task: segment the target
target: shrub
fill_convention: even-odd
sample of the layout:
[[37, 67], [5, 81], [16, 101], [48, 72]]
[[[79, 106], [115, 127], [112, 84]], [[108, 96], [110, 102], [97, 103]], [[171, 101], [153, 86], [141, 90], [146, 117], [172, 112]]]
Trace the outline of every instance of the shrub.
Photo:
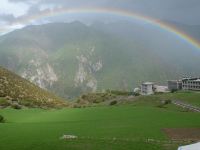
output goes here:
[[81, 97], [82, 99], [86, 99], [88, 97], [86, 95], [82, 95]]
[[129, 96], [133, 94], [132, 92], [126, 91], [121, 91], [115, 90], [111, 90], [108, 92], [115, 95], [124, 96]]
[[117, 101], [115, 100], [113, 101], [110, 102], [111, 107], [112, 105], [116, 105], [117, 103]]
[[159, 95], [164, 94], [163, 92], [155, 92], [155, 95]]
[[172, 88], [171, 93], [174, 93], [178, 91], [177, 89], [173, 89]]
[[72, 105], [73, 108], [81, 108], [81, 105], [77, 104]]
[[167, 105], [172, 103], [171, 100], [164, 100], [163, 104]]
[[10, 105], [8, 101], [4, 99], [0, 99], [0, 106], [6, 107]]
[[21, 109], [22, 107], [18, 104], [13, 104], [11, 107], [14, 109]]
[[161, 105], [160, 103], [157, 107], [162, 108], [166, 108], [166, 104], [167, 105], [172, 103], [171, 100], [165, 100], [161, 101]]
[[157, 107], [162, 108], [167, 108], [164, 104], [161, 104], [157, 105]]
[[134, 94], [132, 95], [136, 96], [140, 96], [140, 93], [134, 92]]
[[5, 121], [4, 117], [0, 115], [0, 123], [3, 123]]
[[92, 103], [97, 103], [97, 104], [102, 102], [104, 101], [100, 98], [98, 97], [92, 101], [94, 102]]

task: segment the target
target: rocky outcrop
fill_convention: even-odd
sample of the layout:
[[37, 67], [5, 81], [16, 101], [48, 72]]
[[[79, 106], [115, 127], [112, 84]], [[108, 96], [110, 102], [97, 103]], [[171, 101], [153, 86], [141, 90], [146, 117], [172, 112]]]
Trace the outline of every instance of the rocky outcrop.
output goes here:
[[97, 80], [95, 76], [95, 74], [101, 70], [103, 66], [102, 60], [100, 58], [98, 59], [94, 59], [98, 61], [95, 61], [91, 58], [98, 57], [95, 54], [95, 47], [93, 47], [87, 51], [85, 51], [87, 52], [78, 56], [76, 56], [76, 58], [78, 62], [78, 69], [75, 76], [74, 80], [75, 84], [75, 87], [82, 86], [80, 85], [85, 85], [85, 86], [93, 91], [93, 92], [97, 90], [97, 84], [98, 84]]

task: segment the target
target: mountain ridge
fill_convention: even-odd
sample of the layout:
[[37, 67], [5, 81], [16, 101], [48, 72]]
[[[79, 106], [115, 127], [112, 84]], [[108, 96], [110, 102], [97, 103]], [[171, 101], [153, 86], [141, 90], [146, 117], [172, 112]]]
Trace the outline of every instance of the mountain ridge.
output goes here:
[[[85, 92], [100, 91], [108, 89], [131, 90], [139, 85], [142, 81], [154, 81], [160, 83], [165, 84], [166, 80], [178, 78], [186, 75], [195, 76], [200, 73], [200, 69], [196, 68], [200, 63], [199, 58], [200, 52], [195, 50], [187, 44], [172, 36], [168, 33], [162, 32], [152, 27], [146, 27], [145, 25], [135, 24], [131, 22], [123, 22], [97, 25], [97, 23], [89, 26], [79, 22], [69, 23], [52, 23], [44, 25], [30, 26], [4, 36], [0, 38], [0, 65], [4, 66], [43, 88], [51, 91], [62, 97], [67, 97], [76, 96]], [[186, 59], [189, 57], [194, 59]]]

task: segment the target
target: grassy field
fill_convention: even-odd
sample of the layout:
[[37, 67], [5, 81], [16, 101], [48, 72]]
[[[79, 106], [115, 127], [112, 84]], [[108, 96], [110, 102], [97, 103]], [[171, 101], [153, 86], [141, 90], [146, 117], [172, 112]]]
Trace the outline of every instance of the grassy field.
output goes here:
[[[200, 117], [199, 113], [187, 112], [183, 112], [174, 106], [170, 105], [165, 108], [160, 108], [149, 105], [142, 105], [138, 103], [134, 105], [127, 105], [108, 107], [96, 107], [76, 109], [47, 110], [37, 109], [23, 109], [21, 110], [5, 109], [0, 110], [0, 115], [4, 116], [6, 120], [6, 123], [0, 124], [0, 150], [79, 150], [135, 150], [161, 150], [168, 149], [173, 150], [177, 149], [178, 144], [173, 145], [164, 144], [162, 141], [169, 141], [168, 137], [162, 131], [163, 128], [188, 128], [186, 127], [196, 128], [200, 127]], [[64, 134], [78, 135], [78, 139], [74, 140], [61, 140], [60, 137]], [[161, 141], [162, 142], [147, 142], [147, 139], [152, 139]]]
[[200, 92], [191, 92], [182, 91], [174, 93], [160, 94], [149, 96], [143, 96], [135, 97], [134, 100], [134, 104], [139, 105], [146, 105], [150, 106], [149, 105], [153, 106], [158, 105], [160, 101], [165, 100], [177, 100], [182, 101], [186, 103], [191, 104], [191, 105], [200, 107]]
[[172, 93], [166, 94], [166, 98], [167, 96], [170, 100], [171, 97], [171, 99], [182, 100], [182, 101], [193, 105], [196, 106], [200, 107], [200, 92], [191, 92], [187, 91], [189, 92], [182, 92]]

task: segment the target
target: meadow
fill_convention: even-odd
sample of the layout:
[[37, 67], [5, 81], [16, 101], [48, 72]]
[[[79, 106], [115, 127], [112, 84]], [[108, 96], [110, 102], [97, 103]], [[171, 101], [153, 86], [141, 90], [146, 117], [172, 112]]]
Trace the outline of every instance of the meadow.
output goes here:
[[[170, 144], [165, 142], [170, 140], [163, 131], [164, 128], [200, 128], [200, 117], [199, 113], [187, 112], [182, 111], [171, 104], [165, 108], [161, 108], [148, 105], [143, 105], [139, 104], [128, 104], [117, 106], [90, 107], [86, 108], [74, 108], [55, 110], [29, 109], [16, 110], [12, 109], [1, 109], [0, 114], [5, 117], [6, 123], [0, 124], [0, 150], [79, 150], [136, 150], [164, 150], [166, 149], [175, 150], [181, 143]], [[65, 134], [76, 135], [79, 139], [69, 140], [59, 139]]]

